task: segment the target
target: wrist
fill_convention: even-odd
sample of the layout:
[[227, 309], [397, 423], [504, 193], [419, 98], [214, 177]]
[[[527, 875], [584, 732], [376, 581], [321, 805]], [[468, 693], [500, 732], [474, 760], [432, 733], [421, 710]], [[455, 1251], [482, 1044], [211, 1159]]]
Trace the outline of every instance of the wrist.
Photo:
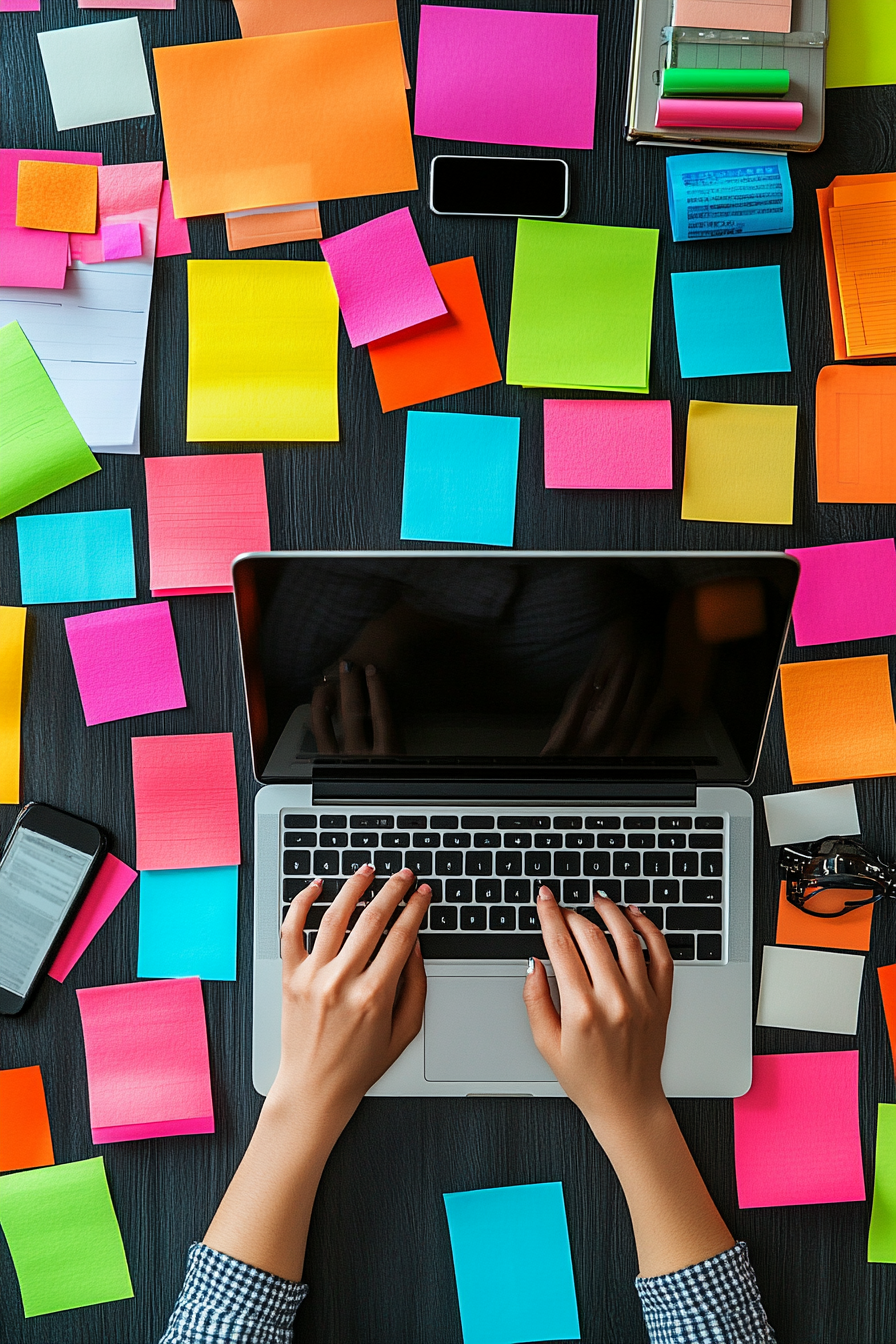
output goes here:
[[595, 1137], [621, 1178], [623, 1169], [633, 1163], [644, 1162], [645, 1151], [658, 1151], [672, 1139], [681, 1138], [678, 1123], [665, 1095], [660, 1090], [655, 1096], [626, 1107], [621, 1107], [609, 1115], [602, 1111], [585, 1111], [585, 1117]]
[[289, 1085], [278, 1076], [263, 1104], [258, 1126], [276, 1143], [282, 1144], [289, 1151], [306, 1159], [319, 1155], [322, 1167], [350, 1117], [354, 1108], [337, 1107], [304, 1089]]

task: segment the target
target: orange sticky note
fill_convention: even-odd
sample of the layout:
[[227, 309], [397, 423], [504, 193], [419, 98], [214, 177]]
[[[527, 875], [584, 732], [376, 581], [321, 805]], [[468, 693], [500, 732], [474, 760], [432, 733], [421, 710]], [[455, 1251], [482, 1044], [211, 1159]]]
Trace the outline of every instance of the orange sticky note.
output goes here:
[[9, 1171], [54, 1165], [55, 1161], [40, 1065], [0, 1070], [0, 1171]]
[[240, 863], [239, 815], [232, 732], [132, 738], [132, 757], [138, 869], [173, 869], [236, 865]]
[[896, 730], [887, 654], [863, 657], [836, 659], [782, 665], [780, 669], [784, 725], [793, 784], [855, 779], [896, 774]]
[[[393, 21], [398, 21], [397, 0], [234, 0], [242, 36], [248, 38], [283, 33]], [[410, 84], [405, 63], [405, 86], [410, 89]]]
[[430, 269], [448, 312], [444, 315], [368, 343], [368, 349], [383, 411], [390, 411], [499, 381], [502, 377], [495, 350], [473, 257], [433, 265]]
[[838, 188], [864, 186], [881, 189], [881, 197], [885, 198], [889, 187], [896, 183], [896, 172], [864, 175], [846, 175], [835, 177], [827, 188], [816, 189], [830, 311], [835, 360], [843, 360], [849, 358], [845, 333], [830, 217], [830, 210], [835, 204], [835, 194]]
[[175, 216], [181, 217], [341, 198], [416, 190], [417, 182], [404, 81], [401, 41], [397, 23], [391, 22], [153, 49]]
[[89, 164], [23, 160], [19, 161], [16, 203], [16, 226], [58, 232], [94, 233], [97, 226], [97, 166]]
[[894, 1065], [896, 1070], [896, 964], [878, 967], [878, 974], [881, 994]]
[[820, 371], [816, 386], [816, 454], [817, 496], [819, 502], [896, 503], [896, 366], [826, 366]]
[[278, 245], [288, 242], [321, 239], [322, 233], [319, 210], [317, 204], [307, 203], [292, 209], [276, 208], [224, 214], [228, 248], [232, 251], [265, 246]]
[[[847, 914], [827, 919], [815, 917], [804, 913], [786, 899], [786, 881], [781, 881], [776, 936], [776, 944], [846, 950], [869, 951], [871, 926], [874, 905], [870, 904]], [[859, 899], [863, 893], [848, 892], [845, 899]]]

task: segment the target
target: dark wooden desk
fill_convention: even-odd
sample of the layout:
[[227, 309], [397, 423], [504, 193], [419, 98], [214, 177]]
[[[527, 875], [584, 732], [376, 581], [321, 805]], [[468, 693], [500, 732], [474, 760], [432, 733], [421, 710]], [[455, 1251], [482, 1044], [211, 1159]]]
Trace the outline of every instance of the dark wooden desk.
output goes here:
[[[671, 245], [662, 151], [625, 145], [623, 127], [631, 0], [602, 0], [596, 150], [571, 153], [574, 221], [661, 228], [650, 394], [674, 403], [676, 488], [672, 493], [545, 492], [541, 464], [541, 392], [497, 385], [433, 404], [438, 409], [520, 415], [522, 428], [516, 540], [517, 548], [772, 548], [894, 535], [894, 508], [816, 505], [812, 448], [815, 375], [833, 356], [814, 191], [840, 172], [875, 172], [896, 168], [896, 89], [831, 92], [825, 143], [817, 154], [790, 156], [797, 208], [793, 235], [748, 241]], [[238, 766], [245, 862], [241, 870], [238, 980], [205, 985], [217, 1127], [215, 1136], [92, 1146], [76, 988], [135, 978], [138, 900], [127, 896], [64, 986], [49, 981], [24, 1017], [0, 1021], [3, 1066], [42, 1065], [58, 1162], [103, 1154], [134, 1281], [136, 1299], [23, 1322], [6, 1243], [0, 1250], [3, 1344], [148, 1344], [159, 1336], [181, 1282], [186, 1247], [202, 1234], [251, 1133], [261, 1103], [250, 1081], [252, 781], [231, 603], [220, 595], [172, 600], [189, 708], [85, 730], [62, 621], [82, 607], [36, 607], [28, 613], [23, 797], [45, 800], [105, 824], [126, 862], [135, 858], [129, 740], [132, 735], [234, 730]], [[364, 1101], [328, 1164], [316, 1207], [306, 1269], [312, 1292], [299, 1317], [298, 1339], [316, 1344], [455, 1344], [461, 1337], [441, 1193], [448, 1190], [559, 1179], [564, 1182], [584, 1340], [592, 1344], [639, 1344], [646, 1337], [634, 1288], [635, 1254], [626, 1208], [612, 1172], [571, 1103], [564, 1101]], [[747, 1239], [771, 1319], [783, 1344], [887, 1344], [896, 1341], [896, 1269], [865, 1263], [869, 1203], [738, 1212], [729, 1101], [687, 1101], [674, 1107], [715, 1198], [736, 1234]], [[381, 415], [366, 352], [351, 350], [342, 331], [339, 360], [342, 438], [338, 445], [264, 445], [274, 548], [398, 547], [405, 412]], [[793, 528], [684, 523], [679, 518], [688, 399], [800, 404]], [[671, 270], [781, 263], [793, 374], [680, 381], [668, 275]], [[42, 14], [4, 15], [5, 145], [103, 151], [106, 163], [163, 157], [159, 117], [56, 133], [35, 32], [123, 16], [118, 12], [78, 13], [72, 0], [43, 0]], [[514, 238], [513, 222], [435, 219], [420, 194], [323, 203], [324, 233], [329, 235], [409, 202], [430, 262], [475, 255], [502, 365], [506, 348]], [[157, 263], [141, 423], [146, 456], [223, 449], [184, 443], [187, 342], [185, 258]], [[36, 513], [129, 506], [133, 511], [140, 601], [149, 599], [143, 463], [106, 454], [102, 472], [35, 505]], [[870, 1194], [877, 1103], [896, 1100], [893, 1070], [873, 967], [868, 964], [860, 1018], [862, 1132]], [[226, 0], [181, 0], [177, 12], [139, 14], [152, 79], [151, 46], [240, 36], [234, 13]], [[895, 853], [892, 782], [858, 784], [865, 837], [885, 853]], [[756, 946], [773, 941], [777, 885], [761, 820], [756, 829]], [[754, 797], [790, 786], [779, 710], [776, 705]], [[851, 1048], [853, 1038], [757, 1029], [758, 1053]], [[0, 522], [0, 602], [19, 603], [14, 519]], [[194, 257], [228, 257], [222, 219], [190, 222]], [[896, 961], [896, 909], [877, 912], [870, 964]], [[888, 651], [891, 640], [787, 653], [790, 659]], [[401, 0], [403, 34], [412, 77], [415, 67], [418, 5]], [[318, 259], [316, 242], [234, 255]], [[450, 143], [415, 140], [421, 183], [433, 153], [455, 150]], [[578, 0], [528, 0], [529, 8], [591, 10]], [[8, 807], [0, 818], [4, 835], [16, 810]]]

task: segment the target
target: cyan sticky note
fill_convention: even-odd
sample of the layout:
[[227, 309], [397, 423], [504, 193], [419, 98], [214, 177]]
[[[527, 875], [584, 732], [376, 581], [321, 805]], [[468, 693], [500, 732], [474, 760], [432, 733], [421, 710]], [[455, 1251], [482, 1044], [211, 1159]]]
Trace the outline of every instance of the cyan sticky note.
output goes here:
[[401, 539], [407, 539], [512, 546], [515, 516], [520, 423], [517, 417], [412, 411], [408, 413], [401, 528]]
[[22, 516], [16, 519], [22, 604], [26, 606], [44, 603], [95, 602], [134, 598], [136, 593], [131, 509]]
[[675, 323], [681, 374], [682, 378], [690, 378], [791, 371], [785, 322], [779, 265], [722, 270], [673, 273], [671, 277]]
[[580, 1332], [568, 1230], [561, 1182], [553, 1182], [444, 1194], [456, 1280], [464, 1344], [528, 1344], [533, 1341], [580, 1339]]
[[140, 875], [137, 977], [165, 979], [195, 976], [210, 980], [236, 980], [236, 962], [238, 866], [182, 869], [144, 870]]

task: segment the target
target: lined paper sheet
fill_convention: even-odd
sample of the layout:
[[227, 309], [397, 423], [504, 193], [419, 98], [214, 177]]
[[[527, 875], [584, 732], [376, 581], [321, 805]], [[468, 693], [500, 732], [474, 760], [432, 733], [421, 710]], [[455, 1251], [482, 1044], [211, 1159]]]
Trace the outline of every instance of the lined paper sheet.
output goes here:
[[873, 503], [896, 503], [896, 366], [838, 366], [822, 368], [817, 379], [815, 420], [817, 497], [819, 502]]
[[896, 202], [832, 208], [829, 213], [848, 358], [896, 354]]
[[240, 864], [239, 814], [232, 732], [139, 737], [131, 739], [138, 869], [172, 869]]

